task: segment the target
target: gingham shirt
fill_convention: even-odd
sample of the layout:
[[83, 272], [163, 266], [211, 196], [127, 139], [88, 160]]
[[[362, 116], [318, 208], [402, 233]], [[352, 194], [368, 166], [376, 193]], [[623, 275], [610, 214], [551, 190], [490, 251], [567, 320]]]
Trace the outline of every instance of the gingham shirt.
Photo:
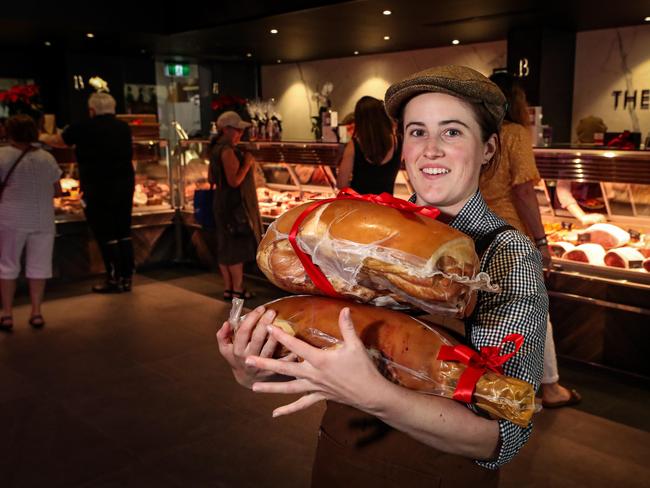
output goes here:
[[[500, 293], [479, 292], [476, 313], [465, 325], [467, 344], [477, 350], [484, 346], [499, 346], [504, 337], [512, 333], [522, 334], [525, 339], [520, 351], [503, 365], [505, 375], [521, 379], [532, 384], [535, 390], [539, 388], [543, 371], [543, 359], [548, 308], [548, 299], [543, 277], [541, 254], [525, 235], [515, 230], [509, 230], [498, 234], [481, 258], [480, 270], [488, 274], [492, 282], [500, 286]], [[507, 223], [489, 209], [478, 190], [449, 225], [467, 234], [475, 241]], [[496, 469], [513, 459], [528, 440], [532, 431], [532, 423], [524, 429], [506, 420], [498, 420], [500, 435], [500, 449], [496, 460], [488, 462], [476, 461], [480, 466], [490, 469]]]

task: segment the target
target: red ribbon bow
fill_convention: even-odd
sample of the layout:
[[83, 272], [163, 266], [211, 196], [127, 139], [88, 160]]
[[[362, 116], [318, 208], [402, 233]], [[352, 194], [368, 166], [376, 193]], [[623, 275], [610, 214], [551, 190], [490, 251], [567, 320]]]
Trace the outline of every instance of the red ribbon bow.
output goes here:
[[350, 188], [344, 188], [339, 192], [335, 198], [326, 199], [315, 201], [304, 210], [294, 223], [289, 234], [289, 241], [299, 259], [308, 275], [319, 290], [328, 296], [336, 298], [341, 297], [318, 266], [314, 264], [310, 256], [301, 249], [297, 242], [297, 236], [300, 226], [310, 213], [320, 206], [338, 200], [357, 200], [366, 201], [394, 208], [401, 211], [419, 214], [429, 218], [437, 218], [441, 211], [433, 207], [418, 206], [407, 201], [400, 199], [394, 197], [388, 193], [383, 193], [379, 195], [372, 194], [362, 195]]
[[[442, 346], [437, 357], [438, 360], [447, 361], [458, 361], [468, 366], [460, 377], [452, 398], [465, 403], [471, 403], [475, 387], [478, 380], [484, 373], [490, 370], [503, 375], [501, 366], [518, 352], [524, 341], [523, 335], [519, 334], [511, 334], [502, 339], [500, 346], [486, 346], [481, 348], [480, 353], [464, 345], [448, 346]], [[510, 342], [514, 344], [514, 351], [508, 354], [501, 355], [501, 350], [505, 344]]]

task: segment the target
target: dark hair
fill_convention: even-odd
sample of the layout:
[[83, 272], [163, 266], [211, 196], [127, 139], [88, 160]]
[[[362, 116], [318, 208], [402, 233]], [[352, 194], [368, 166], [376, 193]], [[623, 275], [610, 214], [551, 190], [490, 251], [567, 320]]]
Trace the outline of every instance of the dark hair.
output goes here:
[[[501, 151], [500, 128], [493, 116], [482, 103], [470, 102], [468, 101], [480, 129], [482, 142], [485, 144], [494, 133], [496, 136], [496, 144], [495, 152], [489, 162], [481, 167], [481, 172], [483, 172], [497, 167]], [[404, 109], [408, 103], [406, 100], [401, 110], [397, 121], [398, 125], [398, 133], [402, 140], [404, 140], [403, 126], [404, 124]]]
[[509, 73], [505, 72], [498, 72], [490, 76], [490, 80], [496, 84], [501, 90], [505, 96], [507, 101], [507, 108], [505, 116], [505, 120], [522, 125], [526, 128], [529, 124], [528, 106], [525, 93], [519, 81]]
[[393, 144], [393, 132], [391, 120], [386, 113], [383, 102], [373, 97], [368, 96], [364, 96], [356, 103], [354, 115], [355, 129], [355, 135], [366, 158], [371, 164], [379, 164], [383, 161]]
[[30, 144], [38, 141], [38, 128], [33, 118], [25, 114], [18, 114], [9, 118], [6, 124], [7, 138], [17, 143]]

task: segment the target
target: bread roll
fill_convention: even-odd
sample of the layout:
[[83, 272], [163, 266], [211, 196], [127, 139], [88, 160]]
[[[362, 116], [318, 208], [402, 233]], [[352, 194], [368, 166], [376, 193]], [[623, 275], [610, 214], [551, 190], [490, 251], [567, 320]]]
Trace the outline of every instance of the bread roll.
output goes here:
[[[339, 294], [362, 301], [378, 304], [407, 303], [430, 312], [468, 313], [474, 289], [496, 290], [484, 273], [479, 273], [479, 263], [472, 238], [436, 220], [365, 201], [351, 200], [338, 200], [321, 205], [308, 215], [299, 229], [297, 241], [300, 247], [324, 273]], [[282, 289], [295, 293], [322, 294], [310, 279], [290, 244], [288, 236], [295, 221], [312, 202], [283, 213], [269, 228], [258, 248], [257, 263], [269, 280]]]
[[[384, 308], [369, 306], [331, 298], [307, 296], [292, 296], [269, 303], [266, 308], [276, 311], [275, 323], [286, 331], [291, 328], [295, 336], [317, 347], [326, 348], [334, 346], [342, 340], [337, 320], [341, 309], [346, 306], [350, 308], [352, 320], [358, 335], [376, 360], [381, 373], [396, 384], [428, 394], [452, 398], [458, 380], [467, 367], [456, 361], [441, 361], [436, 359], [441, 346], [458, 344], [451, 337], [440, 329], [435, 329], [405, 314]], [[497, 417], [507, 419], [521, 426], [528, 425], [534, 410], [534, 391], [532, 386], [524, 381], [489, 371], [480, 376], [473, 397], [474, 403], [480, 408]]]

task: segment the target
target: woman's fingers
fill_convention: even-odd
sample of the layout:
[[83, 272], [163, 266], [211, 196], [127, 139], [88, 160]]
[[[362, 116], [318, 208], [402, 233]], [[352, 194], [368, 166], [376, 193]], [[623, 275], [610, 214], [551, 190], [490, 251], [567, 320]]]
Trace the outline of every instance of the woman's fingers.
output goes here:
[[294, 413], [303, 410], [312, 406], [320, 401], [325, 400], [325, 396], [319, 393], [311, 393], [304, 396], [292, 403], [278, 408], [273, 411], [273, 418]]
[[235, 356], [242, 357], [246, 355], [246, 349], [251, 338], [251, 334], [265, 310], [264, 307], [260, 306], [247, 314], [240, 324], [235, 334], [235, 337], [233, 342], [234, 346], [234, 352]]
[[263, 358], [258, 356], [250, 356], [246, 358], [245, 362], [247, 366], [276, 373], [287, 376], [299, 376], [301, 364], [267, 358]]
[[262, 316], [258, 322], [252, 334], [249, 346], [247, 348], [246, 353], [252, 355], [262, 355], [260, 353], [267, 338], [268, 332], [267, 327], [273, 320], [275, 316], [275, 312], [272, 310], [267, 310]]
[[252, 385], [252, 390], [256, 392], [265, 393], [275, 393], [292, 394], [309, 392], [314, 390], [314, 384], [307, 380], [303, 379], [296, 379], [296, 380], [280, 382], [257, 382]]
[[227, 320], [217, 332], [216, 336], [220, 353], [224, 355], [230, 351], [232, 347], [232, 328]]
[[358, 337], [351, 318], [350, 310], [347, 306], [340, 311], [339, 318], [339, 328], [341, 332], [343, 338], [345, 342], [351, 345], [358, 343], [360, 340]]
[[315, 359], [317, 354], [322, 352], [321, 350], [312, 346], [307, 343], [288, 334], [279, 328], [270, 325], [269, 330], [270, 335], [283, 345], [290, 351], [310, 362]]
[[273, 355], [276, 349], [278, 344], [277, 340], [273, 337], [269, 335], [259, 355], [261, 357], [265, 358], [269, 358], [273, 357]]

